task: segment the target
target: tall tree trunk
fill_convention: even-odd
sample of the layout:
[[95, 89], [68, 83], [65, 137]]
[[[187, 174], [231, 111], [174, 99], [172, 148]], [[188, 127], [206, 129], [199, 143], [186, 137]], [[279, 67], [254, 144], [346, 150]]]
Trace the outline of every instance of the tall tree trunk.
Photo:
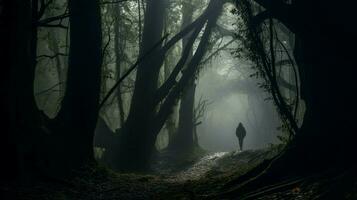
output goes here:
[[[297, 61], [303, 72], [302, 89], [302, 97], [305, 101], [306, 111], [301, 129], [295, 140], [301, 159], [307, 160], [314, 166], [319, 168], [335, 163], [338, 159], [342, 162], [348, 162], [354, 156], [350, 154], [353, 150], [350, 148], [354, 145], [350, 142], [355, 140], [356, 136], [351, 134], [351, 130], [355, 129], [350, 117], [354, 115], [350, 106], [354, 104], [355, 97], [351, 96], [351, 91], [355, 91], [355, 83], [353, 83], [352, 71], [349, 68], [353, 60], [348, 52], [342, 51], [343, 47], [335, 42], [330, 43], [328, 39], [322, 38], [318, 39], [314, 36], [304, 37], [299, 38], [300, 42], [298, 48], [301, 48]], [[342, 70], [334, 69], [337, 66], [347, 66]], [[332, 91], [339, 91], [338, 95], [330, 93]], [[335, 38], [328, 34], [325, 38]]]
[[[35, 144], [40, 133], [39, 125], [40, 119], [40, 113], [36, 105], [33, 90], [33, 84], [35, 72], [37, 43], [37, 28], [35, 24], [37, 19], [37, 1], [24, 1], [16, 0], [14, 1], [5, 1], [2, 6], [1, 15], [3, 21], [1, 29], [1, 33], [6, 34], [1, 37], [2, 40], [1, 55], [5, 57], [2, 60], [5, 64], [2, 88], [3, 94], [1, 109], [5, 117], [4, 124], [5, 126], [1, 132], [2, 138], [2, 147], [6, 153], [3, 164], [5, 168], [0, 175], [8, 179], [17, 179], [25, 184], [33, 178], [37, 162], [38, 154]], [[8, 46], [6, 45], [8, 41], [13, 42]]]
[[[203, 57], [209, 43], [210, 34], [219, 16], [224, 1], [216, 0], [212, 0], [209, 5], [204, 15], [194, 24], [188, 29], [175, 36], [175, 37], [167, 43], [172, 43], [194, 28], [192, 35], [196, 37], [190, 37], [191, 46], [187, 50], [191, 49], [194, 41], [204, 25], [206, 21], [207, 23], [205, 31], [194, 55], [187, 66], [179, 82], [175, 85], [175, 79], [182, 68], [186, 61], [187, 57], [182, 57], [174, 69], [175, 73], [171, 73], [169, 82], [167, 81], [157, 90], [158, 79], [160, 68], [163, 62], [163, 56], [161, 53], [167, 48], [156, 49], [152, 52], [148, 59], [141, 64], [137, 70], [137, 74], [132, 102], [129, 115], [120, 135], [119, 155], [116, 169], [124, 171], [140, 171], [149, 169], [151, 156], [154, 150], [156, 138], [167, 118], [171, 113], [173, 107], [184, 89], [195, 74], [200, 61]], [[147, 4], [142, 46], [140, 55], [145, 55], [150, 47], [153, 47], [160, 39], [163, 28], [163, 19], [165, 7], [162, 1], [153, 1], [149, 0]], [[162, 97], [166, 97], [160, 107], [159, 111], [155, 110], [162, 99]]]
[[194, 139], [194, 127], [195, 129], [194, 122], [194, 111], [195, 93], [195, 89], [196, 85], [194, 84], [194, 80], [191, 80], [188, 86], [185, 90], [182, 97], [180, 104], [179, 115], [179, 121], [177, 134], [175, 136], [174, 146], [173, 148], [180, 151], [185, 152], [189, 152], [193, 149], [195, 144]]
[[[169, 148], [172, 144], [175, 135], [177, 130], [176, 126], [177, 112], [177, 105], [175, 105], [172, 112], [168, 118], [166, 124], [166, 128], [168, 136], [168, 146]], [[171, 73], [170, 67], [171, 65], [170, 59], [170, 56], [167, 57], [165, 61], [164, 71], [165, 75], [165, 79], [166, 81], [169, 77]]]
[[101, 17], [99, 4], [99, 0], [71, 0], [68, 2], [70, 17], [70, 45], [68, 65], [67, 81], [65, 95], [62, 102], [62, 106], [55, 120], [56, 131], [56, 135], [53, 139], [55, 144], [55, 159], [52, 158], [54, 170], [66, 173], [69, 170], [94, 161], [93, 146], [93, 140], [98, 114], [98, 110], [100, 91], [102, 55], [102, 51], [101, 46], [102, 42]]
[[[198, 46], [194, 54], [188, 63], [183, 73], [181, 79], [177, 83], [171, 90], [162, 104], [157, 114], [155, 122], [153, 126], [153, 133], [156, 134], [159, 132], [162, 126], [165, 122], [167, 118], [170, 114], [173, 106], [183, 92], [188, 86], [197, 72], [199, 64], [201, 60], [205, 54], [210, 44], [209, 40], [211, 35], [212, 30], [216, 25], [217, 20], [220, 15], [224, 1], [216, 0], [212, 0], [208, 6], [207, 10], [209, 11], [210, 15], [209, 15], [205, 29]], [[192, 45], [190, 49], [192, 51]], [[198, 29], [199, 31], [202, 29]]]
[[[356, 167], [355, 142], [357, 138], [356, 133], [355, 118], [356, 110], [355, 106], [356, 98], [352, 91], [356, 91], [355, 55], [345, 45], [349, 43], [351, 38], [355, 38], [356, 30], [350, 25], [354, 22], [353, 11], [354, 7], [344, 3], [337, 4], [314, 2], [306, 0], [294, 1], [292, 6], [287, 5], [287, 9], [279, 9], [279, 4], [283, 2], [276, 1], [254, 0], [268, 9], [276, 18], [296, 34], [294, 55], [301, 72], [301, 95], [306, 107], [303, 123], [295, 138], [282, 155], [275, 159], [266, 172], [256, 178], [243, 176], [237, 180], [238, 184], [249, 179], [254, 181], [245, 182], [243, 186], [229, 192], [226, 198], [235, 197], [242, 191], [252, 191], [264, 185], [276, 183], [291, 177], [299, 177], [313, 174], [328, 170], [350, 169]], [[261, 173], [258, 168], [250, 174]], [[329, 10], [335, 10], [334, 15], [330, 15]], [[330, 195], [329, 199], [339, 199]], [[337, 95], [332, 91], [338, 91]]]
[[[178, 106], [174, 105], [173, 109], [172, 107], [172, 112], [168, 118], [166, 123], [165, 126], [167, 133], [168, 139], [168, 143], [167, 148], [168, 146], [169, 148], [172, 143], [174, 136], [175, 135], [177, 130], [176, 125], [177, 118], [178, 114]], [[172, 72], [174, 65], [173, 61], [175, 60], [176, 53], [175, 55], [174, 51], [174, 47], [167, 52], [167, 55], [164, 61], [164, 82], [169, 79], [170, 75]], [[172, 22], [168, 20], [170, 15], [168, 12], [165, 18], [164, 25], [165, 29], [164, 31], [166, 35], [170, 32], [168, 27]]]
[[[114, 47], [115, 55], [116, 75], [116, 79], [119, 80], [121, 76], [121, 72], [122, 68], [121, 64], [121, 60], [123, 57], [125, 45], [123, 40], [124, 39], [120, 37], [124, 34], [120, 33], [122, 32], [121, 17], [121, 9], [118, 3], [113, 6], [113, 8], [114, 26]], [[125, 119], [123, 100], [121, 92], [121, 86], [119, 85], [117, 89], [117, 98], [118, 108], [120, 120], [120, 126], [123, 126]]]
[[[174, 138], [174, 141], [171, 147], [172, 148], [181, 152], [182, 153], [186, 152], [190, 152], [193, 148], [195, 144], [194, 139], [195, 135], [194, 134], [195, 128], [194, 123], [195, 89], [196, 85], [195, 84], [195, 77], [193, 76], [183, 94], [181, 98], [179, 112], [179, 117], [178, 128], [177, 133]], [[193, 18], [194, 9], [194, 5], [189, 1], [183, 1], [182, 12], [182, 29], [183, 29], [192, 22]], [[182, 44], [184, 50], [187, 45], [190, 35], [183, 37]], [[191, 51], [188, 59], [192, 59], [192, 49]]]
[[[349, 39], [354, 37], [356, 30], [349, 25], [354, 22], [347, 7], [343, 3], [339, 3], [335, 9], [340, 11], [331, 17], [326, 11], [332, 8], [332, 4], [326, 3], [325, 4], [313, 3], [305, 0], [303, 1], [294, 1], [294, 9], [298, 12], [304, 10], [304, 15], [300, 21], [308, 24], [304, 27], [297, 26], [296, 37], [296, 42], [294, 55], [302, 74], [301, 84], [302, 98], [305, 102], [306, 106], [306, 111], [301, 129], [297, 135], [294, 142], [298, 156], [297, 160], [303, 160], [300, 164], [307, 163], [311, 163], [309, 171], [314, 168], [318, 170], [337, 164], [341, 165], [354, 163], [356, 157], [353, 154], [353, 144], [356, 140], [354, 120], [355, 112], [354, 106], [356, 99], [352, 92], [356, 90], [354, 65], [355, 61], [353, 54], [345, 45]], [[308, 170], [307, 166], [296, 166], [303, 170]], [[338, 66], [344, 66], [343, 69], [335, 68]], [[339, 91], [337, 95], [330, 91]], [[314, 19], [318, 21], [310, 21]], [[300, 16], [293, 16], [297, 18]]]
[[[153, 149], [149, 141], [154, 140], [149, 130], [155, 114], [155, 107], [154, 98], [157, 87], [160, 67], [154, 67], [161, 64], [154, 58], [159, 56], [159, 50], [158, 48], [153, 51], [150, 56], [138, 66], [130, 110], [125, 124], [120, 135], [120, 140], [118, 160], [116, 168], [120, 170], [144, 170], [148, 169], [148, 165], [151, 153]], [[162, 37], [165, 12], [165, 0], [147, 0], [146, 5], [143, 34], [139, 57], [144, 56]]]

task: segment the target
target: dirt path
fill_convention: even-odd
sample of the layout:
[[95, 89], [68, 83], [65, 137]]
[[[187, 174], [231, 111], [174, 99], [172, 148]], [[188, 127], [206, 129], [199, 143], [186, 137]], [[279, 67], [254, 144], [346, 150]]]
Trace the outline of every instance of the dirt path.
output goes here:
[[215, 152], [217, 153], [212, 153], [203, 157], [200, 159], [194, 164], [189, 168], [183, 171], [173, 174], [172, 179], [169, 179], [169, 181], [184, 182], [189, 180], [194, 181], [194, 180], [198, 180], [204, 176], [209, 171], [217, 166], [219, 160], [226, 155], [230, 153], [228, 152]]
[[8, 186], [0, 187], [0, 193], [5, 191], [9, 197], [4, 199], [22, 199], [27, 200], [34, 199], [43, 200], [41, 199], [58, 200], [66, 199], [71, 200], [112, 200], [116, 199], [137, 200], [156, 199], [154, 200], [177, 199], [191, 199], [195, 196], [205, 195], [208, 192], [218, 191], [221, 184], [224, 184], [229, 178], [233, 178], [241, 173], [241, 170], [246, 170], [248, 165], [267, 156], [265, 150], [258, 150], [254, 151], [234, 152], [217, 152], [207, 154], [182, 168], [173, 168], [177, 165], [167, 165], [171, 163], [160, 163], [159, 173], [147, 174], [121, 174], [113, 172], [105, 168], [93, 168], [85, 169], [80, 176], [66, 180], [57, 182], [41, 182], [31, 187], [10, 189]]

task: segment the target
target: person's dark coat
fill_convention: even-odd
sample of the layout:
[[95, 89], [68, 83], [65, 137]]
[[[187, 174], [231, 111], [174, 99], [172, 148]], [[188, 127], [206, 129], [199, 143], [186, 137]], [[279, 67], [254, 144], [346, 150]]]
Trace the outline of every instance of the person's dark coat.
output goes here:
[[240, 150], [243, 150], [243, 141], [246, 135], [246, 131], [242, 124], [243, 123], [239, 123], [238, 127], [236, 129], [236, 135], [238, 139], [239, 143]]

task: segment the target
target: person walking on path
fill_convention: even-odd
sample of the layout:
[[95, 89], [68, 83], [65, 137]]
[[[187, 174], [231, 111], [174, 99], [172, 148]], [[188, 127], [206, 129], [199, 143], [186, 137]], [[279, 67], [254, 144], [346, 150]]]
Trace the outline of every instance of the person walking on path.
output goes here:
[[238, 139], [240, 150], [241, 152], [243, 149], [243, 141], [246, 135], [246, 131], [244, 127], [241, 122], [240, 122], [237, 128], [236, 129], [236, 135]]

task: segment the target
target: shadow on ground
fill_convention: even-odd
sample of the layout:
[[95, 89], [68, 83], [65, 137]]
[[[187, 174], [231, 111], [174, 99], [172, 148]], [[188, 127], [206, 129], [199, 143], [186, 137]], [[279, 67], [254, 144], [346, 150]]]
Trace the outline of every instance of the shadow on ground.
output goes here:
[[[216, 195], [225, 190], [231, 181], [234, 180], [265, 160], [271, 158], [279, 153], [279, 148], [268, 148], [259, 150], [249, 150], [241, 152], [216, 152], [212, 153], [202, 152], [201, 156], [197, 156], [186, 162], [182, 162], [181, 165], [169, 165], [170, 155], [163, 153], [158, 157], [160, 158], [153, 166], [153, 171], [149, 174], [122, 174], [116, 173], [102, 166], [90, 167], [77, 172], [73, 179], [69, 180], [51, 179], [52, 180], [38, 182], [30, 187], [17, 187], [6, 185], [1, 186], [1, 199], [38, 200], [105, 200], [113, 199], [124, 200], [137, 200], [144, 199], [166, 200], [176, 199], [180, 200], [191, 199], [220, 199]], [[325, 180], [321, 179], [314, 182], [306, 183], [292, 184], [283, 189], [257, 195], [254, 199], [315, 199], [322, 192], [325, 185], [330, 183], [328, 179]], [[354, 186], [352, 190], [345, 194], [345, 199], [357, 199], [357, 185], [354, 178]]]

